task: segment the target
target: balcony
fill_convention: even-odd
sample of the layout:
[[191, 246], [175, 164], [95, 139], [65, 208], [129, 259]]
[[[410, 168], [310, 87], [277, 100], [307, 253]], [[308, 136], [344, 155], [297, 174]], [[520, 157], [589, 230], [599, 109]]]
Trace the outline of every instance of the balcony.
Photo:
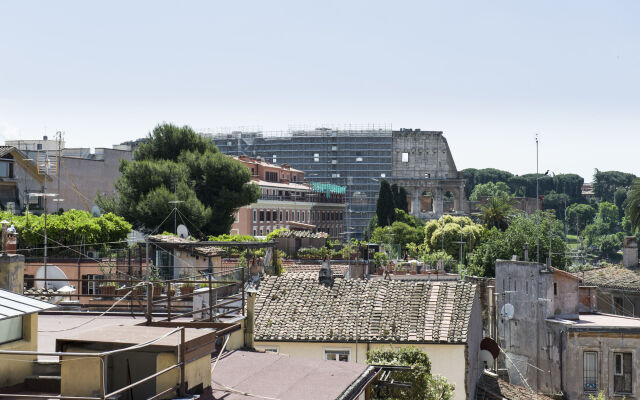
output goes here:
[[335, 204], [345, 203], [344, 195], [332, 194], [328, 196], [324, 193], [316, 192], [312, 192], [308, 193], [305, 193], [301, 195], [261, 195], [259, 200], [276, 201], [300, 202], [323, 203], [337, 203]]

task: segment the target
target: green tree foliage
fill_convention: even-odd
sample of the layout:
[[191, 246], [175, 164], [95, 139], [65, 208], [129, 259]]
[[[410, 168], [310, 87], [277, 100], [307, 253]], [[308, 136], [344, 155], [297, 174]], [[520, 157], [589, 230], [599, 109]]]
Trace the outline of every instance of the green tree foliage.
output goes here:
[[[47, 214], [47, 235], [49, 239], [49, 245], [53, 247], [49, 254], [54, 255], [59, 253], [76, 257], [79, 255], [75, 252], [69, 253], [68, 249], [60, 248], [61, 245], [75, 245], [82, 243], [89, 245], [101, 244], [96, 247], [105, 248], [126, 247], [127, 243], [112, 243], [123, 241], [131, 231], [131, 225], [121, 217], [111, 213], [106, 213], [99, 217], [93, 217], [89, 212], [73, 209], [60, 214]], [[0, 215], [0, 219], [5, 219], [14, 224], [18, 233], [19, 248], [41, 248], [44, 243], [44, 216], [28, 215], [28, 226], [26, 216], [16, 216], [4, 211]]]
[[622, 213], [624, 213], [624, 204], [628, 195], [628, 190], [625, 188], [621, 187], [616, 189], [614, 193], [614, 203], [618, 208], [622, 217]]
[[613, 233], [619, 229], [621, 221], [619, 212], [618, 207], [614, 204], [607, 202], [600, 202], [599, 205], [599, 209], [596, 218], [602, 221], [608, 227], [608, 231]]
[[557, 218], [564, 221], [565, 208], [565, 204], [568, 205], [570, 204], [570, 197], [563, 193], [556, 193], [555, 191], [551, 191], [550, 193], [544, 196], [542, 204], [542, 208], [546, 210], [553, 210]]
[[386, 348], [367, 351], [367, 363], [375, 365], [402, 366], [412, 367], [410, 369], [393, 371], [390, 376], [393, 381], [411, 383], [411, 388], [397, 387], [382, 388], [372, 394], [372, 399], [399, 399], [432, 400], [438, 399], [445, 400], [453, 400], [455, 388], [444, 378], [431, 375], [431, 363], [425, 352], [415, 347], [403, 347], [398, 349]]
[[469, 168], [461, 171], [463, 177], [466, 181], [465, 192], [466, 197], [469, 198], [476, 185], [489, 183], [490, 182], [494, 183], [501, 182], [508, 182], [513, 175], [513, 174], [507, 171], [491, 168], [479, 169]]
[[596, 168], [595, 172], [593, 186], [595, 196], [602, 201], [614, 202], [615, 201], [614, 197], [616, 189], [622, 187], [630, 187], [635, 178], [635, 175], [617, 171], [600, 171]]
[[481, 206], [482, 220], [486, 227], [490, 228], [494, 227], [503, 231], [506, 230], [512, 217], [514, 216], [516, 212], [511, 197], [505, 196], [494, 196], [489, 199], [487, 206]]
[[584, 198], [582, 195], [582, 186], [584, 183], [584, 178], [576, 174], [559, 174], [553, 177], [554, 183], [554, 192], [561, 194], [566, 194], [568, 197], [568, 204], [573, 203], [579, 202], [583, 202]]
[[407, 244], [412, 243], [417, 243], [419, 240], [419, 229], [418, 229], [403, 222], [395, 221], [391, 226], [391, 233], [393, 242], [401, 245], [402, 249], [406, 248]]
[[404, 187], [400, 187], [399, 190], [399, 194], [398, 198], [396, 202], [396, 208], [397, 208], [405, 212], [409, 212], [408, 207], [408, 196], [409, 196], [407, 191]]
[[631, 226], [631, 231], [640, 231], [640, 177], [633, 182], [633, 183], [627, 197], [625, 201], [625, 216], [629, 219]]
[[[510, 259], [514, 254], [523, 259], [525, 242], [529, 244], [529, 254], [530, 260], [535, 261], [536, 255], [536, 240], [537, 236], [536, 215], [529, 215], [519, 214], [512, 219], [508, 228], [503, 232], [495, 228], [485, 231], [480, 239], [481, 244], [469, 255], [469, 274], [480, 276], [495, 276], [495, 259]], [[544, 263], [549, 252], [549, 244], [551, 240], [552, 258], [552, 265], [558, 268], [564, 268], [565, 262], [565, 252], [566, 248], [564, 239], [562, 223], [556, 219], [552, 213], [546, 211], [541, 214], [539, 231], [540, 243], [540, 261]]]
[[139, 146], [135, 153], [133, 162], [122, 160], [120, 167], [121, 177], [116, 184], [118, 197], [98, 196], [96, 201], [103, 210], [112, 211], [132, 222], [135, 228], [148, 232], [158, 228], [162, 230], [173, 230], [173, 221], [165, 220], [173, 208], [174, 192], [179, 202], [178, 208], [181, 214], [178, 220], [187, 224], [193, 233], [212, 234], [216, 235], [228, 232], [233, 222], [233, 213], [240, 207], [255, 202], [260, 194], [257, 185], [252, 184], [249, 170], [239, 162], [228, 156], [219, 153], [212, 140], [197, 134], [189, 127], [179, 127], [169, 124], [162, 124], [155, 128], [144, 143]]
[[370, 240], [371, 242], [379, 244], [389, 244], [393, 242], [391, 231], [389, 227], [375, 227], [372, 233]]
[[476, 224], [469, 218], [446, 215], [437, 220], [431, 220], [426, 223], [424, 229], [424, 244], [427, 252], [432, 253], [441, 250], [443, 242], [443, 234], [444, 236], [444, 248], [445, 252], [457, 258], [459, 255], [459, 243], [454, 243], [460, 241], [462, 232], [462, 241], [466, 242], [464, 250], [469, 253], [477, 245], [482, 233], [483, 228], [480, 224]]
[[511, 188], [504, 182], [488, 182], [488, 183], [476, 185], [473, 191], [469, 197], [469, 200], [474, 201], [478, 201], [482, 197], [488, 197], [497, 196], [506, 197], [510, 196], [511, 192]]
[[596, 214], [596, 210], [591, 206], [587, 204], [573, 204], [567, 207], [567, 218], [569, 227], [571, 231], [575, 233], [582, 232], [586, 226], [592, 222]]
[[[536, 197], [536, 173], [526, 174], [519, 176], [514, 176], [507, 182], [516, 196], [527, 197]], [[553, 177], [548, 175], [540, 174], [539, 175], [538, 191], [539, 195], [546, 195], [555, 189], [555, 183]]]
[[381, 181], [378, 198], [376, 204], [376, 213], [378, 221], [378, 226], [388, 226], [392, 224], [394, 220], [394, 215], [395, 209], [392, 188], [391, 190], [391, 186], [387, 180], [384, 179]]

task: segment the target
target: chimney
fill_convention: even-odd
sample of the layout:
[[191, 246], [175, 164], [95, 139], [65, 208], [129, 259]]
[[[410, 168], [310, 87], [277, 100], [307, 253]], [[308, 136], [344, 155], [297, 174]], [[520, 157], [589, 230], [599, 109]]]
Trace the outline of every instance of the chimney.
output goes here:
[[22, 294], [24, 289], [24, 264], [25, 258], [23, 255], [15, 254], [16, 250], [16, 239], [14, 226], [7, 229], [8, 221], [2, 220], [2, 252], [0, 255], [0, 288], [11, 291], [15, 293]]
[[244, 346], [247, 348], [254, 349], [254, 338], [255, 304], [257, 292], [255, 289], [251, 288], [246, 291], [247, 300], [245, 324], [244, 339]]
[[529, 244], [525, 242], [524, 245], [524, 255], [523, 260], [527, 262], [529, 261]]
[[633, 268], [638, 267], [638, 244], [636, 236], [628, 236], [624, 238], [622, 252], [623, 250], [623, 266], [626, 268]]

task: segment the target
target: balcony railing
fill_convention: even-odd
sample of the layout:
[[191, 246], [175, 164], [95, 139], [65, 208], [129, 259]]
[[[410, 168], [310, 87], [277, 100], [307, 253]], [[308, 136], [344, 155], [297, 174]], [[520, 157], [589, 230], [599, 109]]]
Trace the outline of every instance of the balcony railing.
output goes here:
[[260, 200], [280, 201], [301, 202], [329, 203], [345, 203], [345, 198], [341, 194], [340, 196], [330, 195], [329, 197], [324, 193], [310, 193], [303, 195], [299, 196], [285, 195], [261, 195]]

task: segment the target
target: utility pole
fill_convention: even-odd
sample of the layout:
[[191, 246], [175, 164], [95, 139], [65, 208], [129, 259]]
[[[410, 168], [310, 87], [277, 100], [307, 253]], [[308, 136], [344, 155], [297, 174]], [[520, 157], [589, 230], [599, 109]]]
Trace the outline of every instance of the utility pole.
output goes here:
[[536, 262], [539, 263], [539, 258], [540, 254], [539, 249], [539, 222], [540, 214], [539, 191], [539, 153], [538, 149], [539, 145], [538, 138], [538, 134], [536, 134], [536, 193], [536, 231], [537, 235], [536, 242]]

